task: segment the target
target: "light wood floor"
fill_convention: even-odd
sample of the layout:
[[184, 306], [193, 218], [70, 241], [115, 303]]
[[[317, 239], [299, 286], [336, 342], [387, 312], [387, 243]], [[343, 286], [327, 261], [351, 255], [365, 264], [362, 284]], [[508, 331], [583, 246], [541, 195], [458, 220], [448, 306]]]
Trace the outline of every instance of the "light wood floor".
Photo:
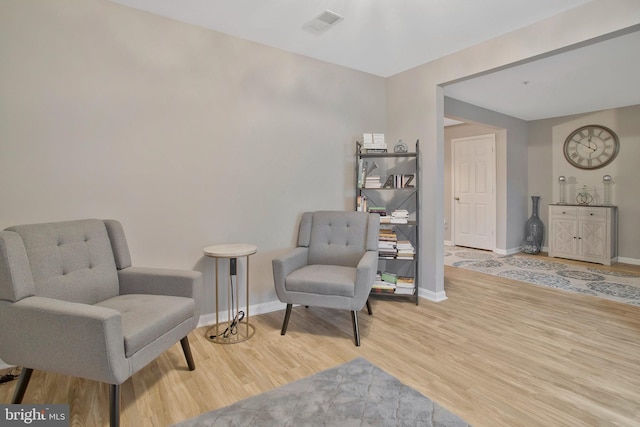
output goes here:
[[[231, 345], [212, 344], [203, 337], [206, 327], [194, 331], [190, 337], [197, 369], [189, 372], [178, 344], [122, 385], [122, 426], [165, 426], [252, 396], [361, 356], [459, 415], [475, 426], [640, 426], [640, 307], [633, 306], [475, 273], [445, 266], [445, 289], [449, 299], [437, 304], [422, 299], [419, 306], [403, 301], [372, 300], [374, 315], [370, 317], [363, 310], [359, 316], [362, 338], [361, 348], [353, 345], [349, 313], [315, 308], [294, 307], [286, 337], [279, 335], [283, 311], [251, 317], [257, 333], [248, 342]], [[106, 384], [35, 371], [23, 403], [70, 403], [73, 426], [108, 426], [108, 388]], [[10, 402], [15, 382], [0, 385], [0, 402]], [[614, 268], [640, 272], [640, 267], [617, 264]]]

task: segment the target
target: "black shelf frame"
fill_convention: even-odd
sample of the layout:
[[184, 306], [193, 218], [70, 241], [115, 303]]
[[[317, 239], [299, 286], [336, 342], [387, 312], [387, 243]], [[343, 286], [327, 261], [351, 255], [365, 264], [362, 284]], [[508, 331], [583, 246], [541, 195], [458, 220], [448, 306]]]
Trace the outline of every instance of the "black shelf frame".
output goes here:
[[[381, 228], [391, 228], [396, 229], [413, 242], [415, 251], [413, 259], [379, 258], [379, 262], [403, 263], [410, 264], [414, 274], [414, 294], [395, 294], [372, 291], [369, 295], [375, 298], [413, 300], [417, 306], [419, 302], [419, 277], [420, 231], [419, 224], [420, 200], [419, 196], [420, 176], [419, 147], [419, 139], [415, 144], [415, 152], [400, 153], [386, 152], [362, 153], [362, 143], [356, 142], [355, 166], [356, 188], [355, 206], [357, 210], [358, 196], [366, 196], [368, 200], [377, 192], [388, 192], [407, 193], [405, 198], [399, 204], [394, 206], [396, 210], [415, 198], [415, 220], [410, 220], [405, 223], [381, 223]], [[359, 181], [363, 159], [404, 159], [415, 159], [414, 182], [411, 187], [392, 187], [368, 188], [364, 187], [364, 177]], [[413, 231], [405, 232], [406, 228], [411, 228]], [[414, 234], [411, 240], [410, 234]]]

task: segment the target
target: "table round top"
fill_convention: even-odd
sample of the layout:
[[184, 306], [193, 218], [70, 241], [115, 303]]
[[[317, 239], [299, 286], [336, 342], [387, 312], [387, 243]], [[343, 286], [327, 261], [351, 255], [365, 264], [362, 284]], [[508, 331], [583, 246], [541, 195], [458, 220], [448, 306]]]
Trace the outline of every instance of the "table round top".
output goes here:
[[204, 255], [212, 257], [228, 257], [230, 258], [242, 256], [247, 256], [253, 254], [257, 252], [257, 246], [250, 244], [220, 244], [209, 246], [204, 248]]

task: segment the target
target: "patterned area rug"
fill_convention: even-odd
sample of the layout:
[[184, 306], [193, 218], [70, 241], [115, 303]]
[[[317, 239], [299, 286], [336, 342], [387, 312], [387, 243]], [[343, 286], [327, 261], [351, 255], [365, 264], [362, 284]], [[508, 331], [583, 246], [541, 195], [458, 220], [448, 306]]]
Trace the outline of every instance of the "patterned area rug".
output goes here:
[[363, 358], [358, 358], [344, 364], [262, 394], [246, 399], [224, 408], [213, 411], [175, 425], [180, 427], [213, 426], [346, 426], [414, 426], [437, 427], [465, 427], [470, 426], [466, 422], [392, 376], [386, 373]]
[[629, 304], [640, 306], [640, 275], [605, 270], [594, 264], [584, 267], [557, 262], [516, 255], [504, 256], [497, 255], [491, 252], [461, 247], [445, 246], [444, 264], [520, 281], [599, 297]]

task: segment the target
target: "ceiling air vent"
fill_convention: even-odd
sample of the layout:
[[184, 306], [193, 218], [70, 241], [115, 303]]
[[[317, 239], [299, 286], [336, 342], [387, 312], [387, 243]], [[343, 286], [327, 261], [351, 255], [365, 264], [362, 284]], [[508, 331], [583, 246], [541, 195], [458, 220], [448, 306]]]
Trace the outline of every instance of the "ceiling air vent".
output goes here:
[[326, 10], [309, 22], [305, 24], [303, 28], [311, 32], [319, 34], [324, 32], [345, 18], [335, 13], [328, 10]]

